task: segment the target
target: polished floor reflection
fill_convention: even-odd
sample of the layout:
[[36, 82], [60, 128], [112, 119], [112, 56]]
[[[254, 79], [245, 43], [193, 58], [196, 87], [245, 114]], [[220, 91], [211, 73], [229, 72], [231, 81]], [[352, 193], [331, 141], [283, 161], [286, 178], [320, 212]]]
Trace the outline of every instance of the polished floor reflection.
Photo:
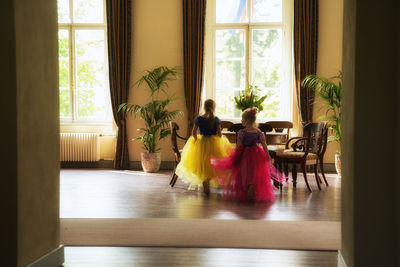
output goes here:
[[310, 194], [306, 189], [302, 176], [298, 175], [297, 189], [290, 185], [281, 191], [276, 191], [276, 201], [272, 203], [243, 203], [223, 200], [218, 191], [212, 191], [211, 197], [206, 197], [199, 191], [188, 191], [186, 185], [179, 180], [173, 189], [169, 187], [171, 172], [162, 172], [154, 174], [149, 174], [139, 171], [121, 171], [106, 169], [61, 169], [60, 216], [64, 218], [198, 218], [231, 219], [284, 220], [307, 220], [340, 221], [340, 202], [341, 180], [336, 174], [326, 174], [330, 186], [318, 191], [313, 174], [309, 173], [309, 180], [314, 191]]
[[84, 266], [100, 266], [104, 267], [113, 266], [123, 267], [132, 266], [143, 266], [147, 267], [154, 266], [183, 266], [187, 267], [194, 266], [201, 267], [205, 266], [209, 267], [216, 266], [220, 267], [227, 266], [235, 266], [239, 267], [248, 266], [254, 267], [261, 266], [286, 267], [337, 267], [337, 252], [305, 251], [277, 250], [255, 249], [228, 249], [206, 248], [170, 248], [148, 247], [65, 247], [65, 267]]

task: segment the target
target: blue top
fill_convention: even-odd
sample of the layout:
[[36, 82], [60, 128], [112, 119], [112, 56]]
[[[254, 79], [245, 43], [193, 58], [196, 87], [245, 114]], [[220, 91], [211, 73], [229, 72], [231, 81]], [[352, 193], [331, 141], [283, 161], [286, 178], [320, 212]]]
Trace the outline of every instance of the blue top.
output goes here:
[[201, 116], [197, 116], [194, 121], [194, 123], [198, 125], [200, 130], [200, 134], [206, 136], [216, 135], [217, 133], [217, 126], [221, 124], [221, 122], [219, 118], [215, 116], [215, 120], [214, 127], [210, 129], [209, 127], [209, 123], [208, 119]]

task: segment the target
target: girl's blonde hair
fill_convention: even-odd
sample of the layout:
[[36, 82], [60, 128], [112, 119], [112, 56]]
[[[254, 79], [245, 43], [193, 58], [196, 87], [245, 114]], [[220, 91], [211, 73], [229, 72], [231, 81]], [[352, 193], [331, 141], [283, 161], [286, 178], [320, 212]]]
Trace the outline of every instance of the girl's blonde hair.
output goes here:
[[216, 105], [215, 101], [211, 99], [206, 99], [204, 103], [204, 110], [207, 115], [208, 115], [207, 119], [208, 119], [209, 126], [210, 128], [214, 127], [215, 123], [215, 117], [214, 113]]
[[242, 117], [246, 122], [250, 122], [251, 124], [256, 125], [256, 121], [258, 110], [258, 109], [254, 107], [252, 108], [248, 108], [242, 112]]

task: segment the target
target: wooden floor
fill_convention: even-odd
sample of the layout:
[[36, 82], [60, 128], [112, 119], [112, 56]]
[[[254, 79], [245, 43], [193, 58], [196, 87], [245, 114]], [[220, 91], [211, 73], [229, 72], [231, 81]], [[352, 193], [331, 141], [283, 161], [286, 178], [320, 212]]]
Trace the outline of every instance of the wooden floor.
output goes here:
[[241, 267], [256, 267], [260, 266], [283, 267], [337, 267], [337, 252], [303, 251], [277, 250], [245, 249], [216, 249], [194, 248], [167, 248], [145, 247], [65, 247], [65, 266], [69, 267], [88, 266], [104, 267], [113, 266], [124, 267], [133, 266], [137, 267], [142, 266], [146, 267], [157, 266], [214, 267], [234, 266]]
[[64, 218], [198, 218], [231, 219], [282, 220], [307, 220], [340, 221], [340, 195], [341, 179], [335, 174], [327, 174], [330, 187], [324, 187], [320, 192], [317, 188], [313, 173], [308, 175], [314, 193], [309, 193], [305, 186], [302, 175], [299, 174], [297, 188], [293, 188], [291, 184], [280, 192], [276, 191], [276, 200], [273, 204], [259, 203], [243, 203], [223, 200], [219, 192], [214, 190], [210, 197], [206, 197], [199, 191], [188, 191], [186, 185], [179, 180], [173, 189], [169, 187], [171, 172], [162, 172], [155, 174], [149, 174], [139, 171], [121, 171], [106, 169], [102, 170], [96, 169], [61, 169], [60, 216]]

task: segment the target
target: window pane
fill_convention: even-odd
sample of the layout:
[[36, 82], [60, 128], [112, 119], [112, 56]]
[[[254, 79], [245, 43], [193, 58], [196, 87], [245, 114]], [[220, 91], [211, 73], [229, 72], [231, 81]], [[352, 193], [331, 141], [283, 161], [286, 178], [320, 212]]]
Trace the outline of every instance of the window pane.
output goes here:
[[244, 60], [227, 60], [223, 61], [219, 59], [216, 63], [216, 89], [228, 89], [235, 90], [244, 89], [245, 85], [245, 64]]
[[251, 21], [254, 22], [281, 22], [282, 20], [282, 0], [252, 0], [252, 9], [251, 7], [252, 12]]
[[216, 76], [215, 74], [216, 81], [216, 89], [244, 89], [245, 83], [245, 31], [243, 30], [216, 30]]
[[73, 3], [74, 14], [73, 19], [75, 23], [103, 23], [103, 0], [74, 0]]
[[268, 96], [264, 103], [264, 110], [260, 113], [259, 117], [265, 119], [273, 119], [282, 117], [281, 106], [283, 94], [282, 81], [282, 33], [282, 29], [253, 29], [251, 33], [252, 35], [252, 44], [251, 48], [252, 62], [251, 68], [252, 72], [252, 80], [253, 84], [258, 86], [262, 90], [262, 95], [267, 94]]
[[110, 100], [106, 91], [107, 86], [105, 53], [104, 40], [104, 30], [76, 30], [75, 34], [76, 72], [76, 78], [78, 110], [78, 117], [83, 118], [91, 118], [101, 120], [106, 120], [107, 109], [106, 100]]
[[263, 119], [264, 120], [268, 120], [275, 119], [282, 116], [281, 111], [281, 101], [282, 95], [280, 90], [263, 90], [260, 95], [265, 95], [265, 93], [268, 97], [264, 102], [264, 110], [259, 113], [258, 117]]
[[58, 22], [61, 23], [70, 23], [70, 17], [69, 0], [58, 0]]
[[58, 38], [59, 46], [59, 77], [60, 105], [59, 103], [60, 109], [60, 117], [65, 118], [71, 116], [70, 93], [70, 76], [69, 53], [69, 34], [68, 30], [61, 29], [59, 32], [59, 40]]
[[230, 30], [216, 30], [216, 59], [223, 59], [228, 58], [230, 59], [235, 58], [239, 58], [244, 59], [245, 53], [245, 39], [246, 34], [245, 30], [237, 29]]
[[251, 52], [252, 58], [252, 63], [251, 67], [252, 73], [252, 83], [261, 88], [276, 88], [281, 86], [281, 81], [282, 73], [281, 75], [282, 51], [282, 31], [279, 29], [252, 29], [252, 48]]
[[221, 118], [232, 118], [239, 117], [241, 113], [240, 111], [235, 108], [234, 101], [234, 96], [238, 96], [239, 95], [239, 91], [229, 90], [216, 90], [216, 114]]
[[246, 22], [248, 21], [247, 16], [247, 1], [245, 0], [216, 0], [216, 22], [219, 23], [233, 23]]

